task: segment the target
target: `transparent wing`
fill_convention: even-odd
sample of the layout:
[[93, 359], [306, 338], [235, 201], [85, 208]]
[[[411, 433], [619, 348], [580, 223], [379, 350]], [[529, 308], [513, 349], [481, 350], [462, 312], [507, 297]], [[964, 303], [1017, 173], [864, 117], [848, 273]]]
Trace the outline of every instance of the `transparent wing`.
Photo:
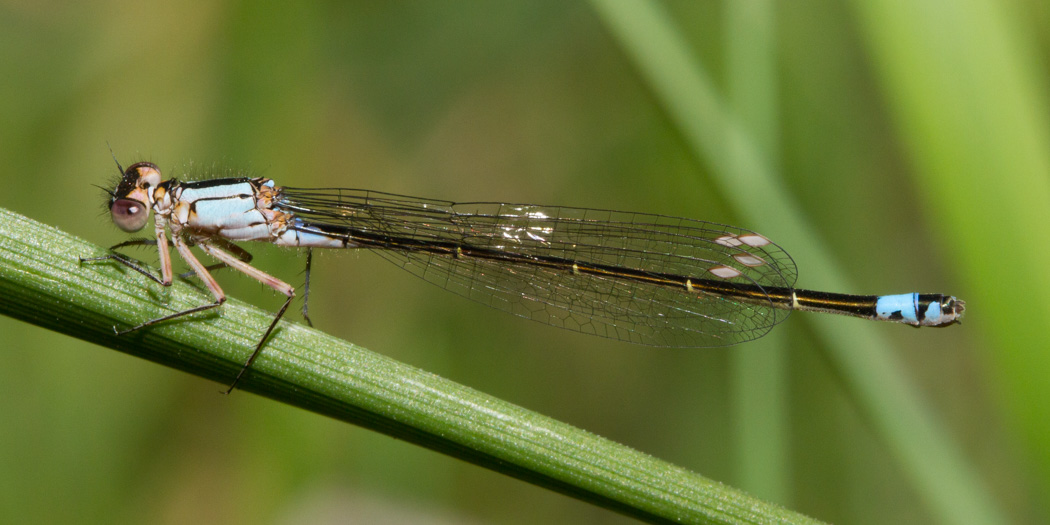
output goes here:
[[375, 249], [377, 253], [410, 272], [448, 290], [512, 314], [571, 330], [647, 345], [677, 347], [704, 347], [729, 345], [760, 337], [790, 313], [763, 301], [739, 301], [678, 286], [658, 285], [618, 275], [615, 271], [598, 274], [572, 271], [572, 263], [630, 270], [636, 274], [681, 276], [695, 281], [716, 279], [734, 285], [786, 290], [792, 288], [798, 272], [791, 258], [779, 246], [748, 230], [703, 221], [657, 215], [580, 208], [496, 203], [457, 203], [362, 190], [281, 188], [275, 207], [294, 214], [304, 222], [299, 228], [411, 241], [412, 246], [436, 245], [509, 254], [504, 258], [457, 256], [455, 250], [442, 252], [419, 249]]

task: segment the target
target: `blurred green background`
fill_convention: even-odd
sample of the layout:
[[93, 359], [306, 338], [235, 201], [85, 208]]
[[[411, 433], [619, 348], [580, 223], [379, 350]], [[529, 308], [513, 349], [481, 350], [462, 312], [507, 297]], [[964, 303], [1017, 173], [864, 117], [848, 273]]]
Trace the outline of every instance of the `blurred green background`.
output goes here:
[[[264, 5], [250, 2], [0, 2], [0, 205], [107, 246], [127, 238], [107, 220], [101, 190], [116, 174], [106, 142], [123, 164], [150, 159], [168, 175], [189, 180], [228, 167], [276, 179], [279, 185], [356, 187], [456, 200], [502, 200], [623, 209], [699, 218], [757, 229], [787, 248], [800, 267], [799, 287], [822, 288], [829, 279], [826, 261], [792, 247], [821, 242], [855, 293], [945, 292], [968, 300], [966, 324], [941, 331], [877, 325], [882, 351], [899, 360], [925, 411], [977, 482], [975, 487], [1008, 521], [1038, 523], [1050, 517], [1050, 390], [1048, 253], [1050, 150], [1050, 8], [1038, 1], [901, 2], [804, 0], [781, 4], [749, 2], [658, 2], [697, 70], [708, 75], [727, 112], [740, 115], [761, 164], [777, 176], [780, 202], [804, 211], [804, 239], [738, 204], [765, 198], [739, 190], [724, 194], [726, 167], [698, 146], [644, 68], [661, 58], [628, 53], [605, 2], [343, 2]], [[0, 522], [218, 523], [388, 522], [401, 523], [604, 523], [628, 521], [618, 515], [411, 445], [245, 394], [218, 396], [219, 385], [5, 318], [0, 319]], [[852, 523], [924, 523], [945, 518], [927, 495], [957, 479], [915, 481], [914, 467], [871, 416], [844, 369], [806, 315], [794, 315], [772, 336], [744, 347], [701, 350], [650, 349], [584, 336], [507, 316], [423, 283], [367, 252], [315, 257], [314, 325], [367, 348], [575, 425], [820, 519]], [[271, 248], [251, 246], [258, 266], [300, 286], [303, 258]], [[248, 279], [228, 273], [218, 278], [229, 294], [273, 311], [281, 300]], [[849, 332], [862, 321], [824, 320]], [[751, 403], [765, 407], [756, 431]]]

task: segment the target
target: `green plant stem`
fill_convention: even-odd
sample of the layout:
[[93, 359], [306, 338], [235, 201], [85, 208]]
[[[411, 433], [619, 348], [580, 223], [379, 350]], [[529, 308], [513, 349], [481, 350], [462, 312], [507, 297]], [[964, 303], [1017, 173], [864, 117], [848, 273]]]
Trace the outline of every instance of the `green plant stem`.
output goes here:
[[[240, 384], [241, 389], [370, 429], [650, 522], [740, 523], [809, 523], [813, 520], [626, 447], [390, 359], [299, 324], [283, 322]], [[69, 335], [226, 384], [231, 381], [273, 315], [231, 299], [217, 311], [162, 324], [125, 336], [116, 336], [113, 325], [124, 327], [210, 300], [205, 292], [181, 281], [166, 289], [119, 265], [106, 263], [80, 263], [78, 258], [104, 255], [106, 250], [7, 210], [0, 209], [0, 313]]]

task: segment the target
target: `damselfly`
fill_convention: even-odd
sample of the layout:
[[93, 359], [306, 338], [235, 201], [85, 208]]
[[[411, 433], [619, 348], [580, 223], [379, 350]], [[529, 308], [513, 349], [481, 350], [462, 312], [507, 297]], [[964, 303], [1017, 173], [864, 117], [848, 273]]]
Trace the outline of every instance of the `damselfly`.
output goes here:
[[[292, 286], [250, 265], [251, 256], [233, 242], [258, 241], [298, 248], [367, 248], [431, 283], [493, 307], [555, 326], [639, 344], [674, 347], [707, 347], [731, 345], [761, 337], [794, 310], [823, 312], [923, 326], [946, 326], [960, 321], [965, 303], [951, 296], [915, 293], [881, 296], [861, 296], [794, 289], [797, 273], [794, 262], [783, 249], [760, 234], [740, 228], [687, 218], [582, 208], [499, 203], [460, 203], [356, 189], [278, 187], [269, 178], [225, 178], [196, 182], [164, 181], [156, 164], [140, 162], [121, 170], [121, 179], [108, 200], [113, 223], [126, 232], [141, 231], [153, 211], [155, 239], [132, 241], [118, 245], [157, 244], [160, 258], [160, 277], [118, 253], [82, 261], [115, 260], [168, 287], [173, 279], [169, 242], [213, 295], [214, 302], [147, 321], [117, 333], [124, 334], [171, 319], [217, 307], [227, 298], [206, 267], [189, 250], [194, 245], [223, 265], [242, 272], [288, 297], [230, 386], [231, 391], [255, 359], [296, 294]], [[307, 255], [306, 289], [308, 294], [310, 259]]]

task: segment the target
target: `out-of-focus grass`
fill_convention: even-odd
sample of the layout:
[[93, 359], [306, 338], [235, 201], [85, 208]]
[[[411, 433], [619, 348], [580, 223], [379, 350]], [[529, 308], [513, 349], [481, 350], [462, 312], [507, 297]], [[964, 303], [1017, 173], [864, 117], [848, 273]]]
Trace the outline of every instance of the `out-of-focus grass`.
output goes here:
[[1050, 245], [1041, 241], [1050, 237], [1050, 89], [1046, 66], [1046, 50], [1035, 48], [1032, 30], [1048, 31], [1046, 26], [1034, 26], [1034, 6], [1012, 6], [990, 0], [944, 5], [934, 2], [897, 3], [879, 1], [855, 3], [901, 140], [915, 168], [917, 186], [923, 197], [929, 219], [946, 241], [956, 272], [971, 285], [971, 318], [980, 315], [986, 343], [982, 360], [989, 365], [990, 377], [996, 379], [996, 393], [1025, 441], [1034, 472], [1038, 472], [1045, 492], [1050, 482], [1050, 385], [1046, 378], [1050, 365], [1046, 320], [1050, 318], [1050, 303], [1036, 299], [1050, 294], [1050, 275], [1041, 263], [1050, 257]]
[[[787, 499], [791, 493], [789, 485], [790, 473], [788, 451], [787, 407], [789, 398], [786, 335], [778, 331], [769, 335], [758, 344], [739, 349], [731, 355], [731, 382], [736, 403], [734, 417], [737, 443], [735, 460], [739, 474], [736, 478], [741, 487], [758, 495], [780, 501]], [[755, 147], [772, 166], [779, 166], [779, 116], [776, 42], [777, 38], [775, 4], [769, 0], [739, 0], [725, 5], [724, 29], [726, 62], [725, 101], [728, 111], [736, 115]], [[746, 170], [746, 163], [738, 163], [731, 171]]]
[[[767, 223], [764, 232], [775, 226], [814, 259], [822, 259], [823, 279], [834, 289], [849, 289], [847, 278], [834, 266], [831, 255], [814, 234], [814, 229], [778, 177], [778, 170], [770, 159], [768, 132], [755, 137], [741, 117], [717, 93], [703, 67], [689, 58], [687, 48], [667, 14], [646, 2], [600, 2], [596, 2], [618, 36], [698, 157], [711, 160], [713, 175], [744, 215], [753, 217], [757, 223]], [[920, 396], [888, 349], [889, 342], [879, 337], [876, 326], [864, 325], [842, 330], [839, 323], [819, 321], [829, 357], [844, 377], [849, 390], [877, 430], [897, 454], [902, 467], [943, 522], [1002, 523], [1006, 519], [974, 469], [963, 456], [957, 444], [946, 434], [938, 417], [923, 406]]]

